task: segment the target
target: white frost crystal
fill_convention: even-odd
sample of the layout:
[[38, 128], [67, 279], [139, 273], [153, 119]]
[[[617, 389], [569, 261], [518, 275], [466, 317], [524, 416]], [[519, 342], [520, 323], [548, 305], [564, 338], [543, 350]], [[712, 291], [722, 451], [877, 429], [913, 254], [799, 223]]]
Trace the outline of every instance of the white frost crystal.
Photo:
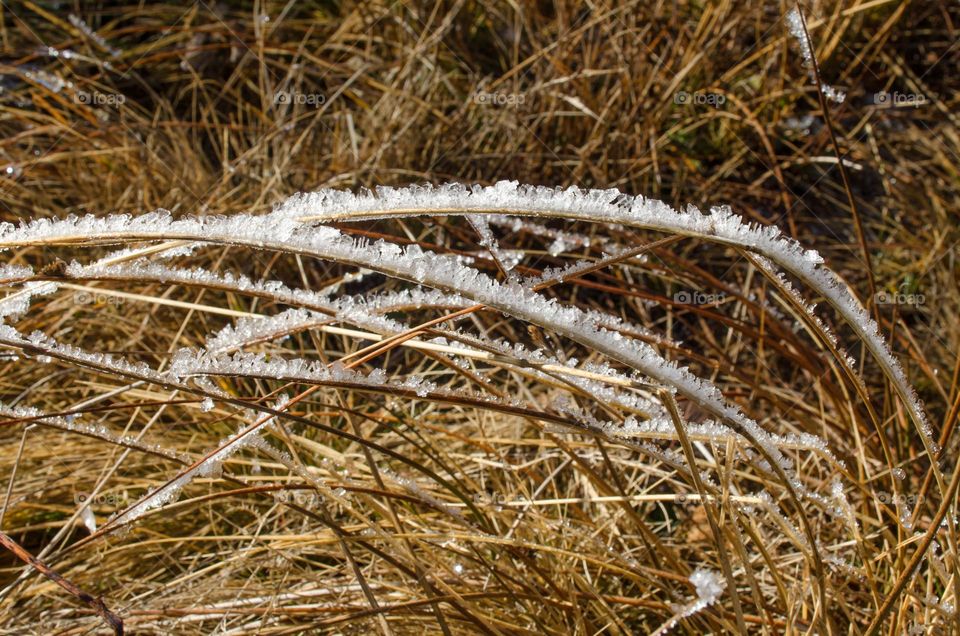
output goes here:
[[[291, 197], [270, 214], [175, 219], [165, 209], [133, 218], [127, 215], [71, 217], [59, 220], [39, 219], [18, 225], [0, 224], [0, 248], [42, 244], [81, 237], [88, 241], [145, 240], [174, 239], [248, 245], [255, 248], [286, 249], [341, 260], [388, 273], [399, 274], [424, 282], [431, 264], [441, 264], [448, 274], [443, 289], [467, 296], [464, 284], [488, 293], [500, 293], [487, 285], [471, 285], [486, 278], [452, 257], [441, 257], [420, 251], [416, 246], [403, 249], [395, 245], [351, 240], [333, 228], [311, 225], [309, 231], [303, 231], [304, 223], [420, 215], [487, 214], [564, 218], [624, 225], [704, 238], [750, 249], [791, 273], [828, 301], [855, 330], [893, 382], [931, 447], [932, 442], [925, 416], [897, 360], [891, 354], [871, 317], [838, 277], [823, 266], [818, 255], [804, 250], [773, 227], [748, 224], [725, 207], [713, 208], [707, 216], [692, 206], [682, 213], [659, 201], [624, 195], [614, 189], [585, 191], [575, 187], [560, 189], [519, 185], [509, 180], [487, 187], [452, 184], [440, 187], [378, 188], [376, 192], [354, 193], [327, 190]], [[196, 272], [198, 279], [207, 274]]]
[[[900, 366], [864, 308], [819, 255], [782, 236], [776, 228], [749, 224], [726, 207], [677, 210], [664, 203], [609, 190], [553, 189], [504, 181], [488, 187], [458, 185], [382, 188], [357, 194], [327, 190], [292, 197], [268, 214], [176, 218], [164, 209], [140, 216], [72, 217], [0, 225], [0, 250], [56, 244], [138, 244], [143, 241], [170, 241], [171, 250], [153, 250], [154, 259], [187, 256], [194, 247], [212, 243], [281, 251], [338, 262], [365, 276], [373, 272], [413, 283], [406, 289], [379, 294], [334, 297], [344, 281], [319, 292], [290, 288], [278, 281], [255, 281], [239, 275], [183, 268], [137, 256], [136, 250], [124, 251], [90, 264], [71, 263], [63, 274], [64, 279], [143, 282], [195, 286], [267, 299], [262, 306], [287, 305], [270, 315], [242, 317], [208, 339], [203, 349], [177, 350], [165, 372], [108, 354], [91, 353], [36, 332], [25, 336], [8, 324], [0, 324], [0, 343], [62, 362], [201, 395], [200, 410], [211, 411], [215, 399], [227, 409], [239, 409], [225, 393], [218, 393], [204, 376], [235, 375], [397, 391], [411, 398], [458, 401], [464, 398], [501, 407], [509, 401], [436, 384], [423, 377], [389, 376], [381, 369], [367, 374], [302, 358], [244, 351], [262, 342], [278, 343], [289, 334], [333, 324], [349, 324], [385, 338], [409, 329], [394, 313], [425, 308], [465, 309], [478, 303], [578, 344], [628, 368], [564, 360], [560, 352], [533, 351], [445, 325], [423, 339], [466, 370], [486, 353], [539, 379], [553, 381], [567, 369], [593, 373], [595, 378], [563, 376], [567, 386], [604, 403], [639, 415], [608, 423], [589, 413], [569, 410], [577, 419], [613, 436], [668, 437], [676, 426], [650, 392], [660, 388], [682, 395], [704, 413], [700, 423], [685, 424], [687, 435], [719, 443], [735, 433], [755, 439], [802, 497], [832, 502], [804, 490], [783, 450], [803, 448], [830, 456], [823, 440], [812, 435], [774, 436], [730, 402], [712, 382], [700, 379], [644, 341], [668, 344], [665, 338], [615, 316], [564, 304], [533, 289], [552, 276], [569, 278], [590, 268], [599, 240], [537, 224], [541, 220], [580, 221], [618, 225], [703, 239], [752, 252], [767, 275], [771, 275], [835, 346], [836, 340], [780, 270], [827, 301], [856, 332], [901, 395], [929, 445], [933, 445], [923, 411]], [[480, 240], [508, 270], [520, 254], [500, 249], [490, 226], [542, 236], [546, 250], [555, 255], [583, 248], [584, 260], [534, 279], [511, 277], [502, 282], [470, 266], [473, 258], [429, 252], [415, 244], [404, 247], [389, 242], [358, 239], [321, 224], [425, 215], [465, 215], [478, 229]], [[171, 500], [195, 476], [217, 474], [224, 461], [241, 448], [261, 444], [258, 431], [243, 429], [200, 463], [151, 493], [124, 515], [129, 521]], [[0, 302], [0, 315], [25, 313], [36, 295], [57, 291], [57, 283], [27, 282]], [[724, 580], [710, 570], [699, 570], [690, 579], [698, 591], [691, 614], [715, 602], [723, 591]], [[9, 265], [0, 270], [0, 278], [14, 284], [34, 274], [29, 268]], [[69, 431], [79, 427], [73, 421], [49, 418], [47, 422]], [[772, 499], [763, 506], [777, 512]]]
[[675, 627], [680, 620], [693, 615], [699, 612], [718, 601], [726, 587], [726, 582], [722, 575], [712, 570], [704, 568], [697, 568], [688, 579], [695, 587], [695, 597], [685, 604], [675, 608], [676, 614], [664, 625], [656, 633], [663, 634]]
[[[804, 64], [809, 70], [812, 76], [812, 69], [815, 61], [813, 48], [804, 25], [802, 16], [798, 7], [795, 7], [789, 11], [785, 17], [785, 21], [792, 36], [797, 42], [800, 49]], [[830, 85], [823, 83], [821, 89], [824, 95], [828, 99], [837, 103], [841, 103], [845, 100], [846, 96], [845, 92]]]

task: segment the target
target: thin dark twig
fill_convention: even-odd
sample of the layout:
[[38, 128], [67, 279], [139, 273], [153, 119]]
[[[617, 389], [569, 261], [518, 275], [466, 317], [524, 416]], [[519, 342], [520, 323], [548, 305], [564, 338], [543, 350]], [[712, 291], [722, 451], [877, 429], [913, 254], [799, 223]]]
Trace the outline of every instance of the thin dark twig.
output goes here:
[[35, 568], [52, 581], [61, 587], [77, 599], [90, 607], [107, 622], [117, 636], [121, 636], [125, 633], [122, 619], [108, 609], [101, 598], [96, 598], [81, 589], [48, 566], [41, 560], [31, 554], [5, 533], [0, 530], [0, 544], [21, 560]]

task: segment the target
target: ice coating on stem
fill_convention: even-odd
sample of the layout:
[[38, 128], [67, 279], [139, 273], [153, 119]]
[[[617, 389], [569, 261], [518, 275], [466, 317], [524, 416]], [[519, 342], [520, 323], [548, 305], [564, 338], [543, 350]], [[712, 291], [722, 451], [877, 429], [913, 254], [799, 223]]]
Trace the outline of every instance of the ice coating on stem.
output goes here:
[[[813, 79], [813, 69], [815, 62], [814, 51], [807, 32], [799, 7], [794, 6], [785, 17], [785, 21], [792, 36], [799, 46], [804, 65], [809, 69], [811, 77]], [[845, 92], [828, 84], [822, 83], [821, 90], [826, 98], [836, 103], [842, 103], [846, 97]]]
[[466, 218], [479, 236], [479, 241], [480, 245], [487, 249], [493, 257], [503, 268], [506, 272], [510, 272], [518, 263], [519, 259], [501, 249], [498, 241], [494, 235], [486, 218], [482, 215], [467, 215]]
[[48, 295], [56, 291], [58, 288], [57, 284], [51, 282], [31, 281], [24, 284], [21, 289], [8, 295], [0, 300], [0, 320], [4, 320], [8, 318], [15, 320], [28, 311], [34, 296]]
[[[345, 322], [385, 335], [393, 335], [406, 330], [407, 326], [377, 315], [397, 310], [428, 307], [465, 308], [474, 304], [458, 294], [417, 287], [367, 296], [343, 296], [333, 300], [324, 294], [289, 288], [279, 281], [255, 281], [230, 273], [220, 274], [200, 269], [182, 269], [142, 260], [108, 264], [100, 262], [84, 265], [74, 262], [67, 267], [66, 275], [79, 279], [103, 279], [175, 283], [223, 288], [270, 298], [293, 305], [302, 305], [317, 311], [296, 308], [271, 316], [253, 316], [240, 318], [235, 325], [227, 326], [207, 341], [206, 348], [211, 351], [226, 351], [246, 345], [258, 339], [272, 340], [287, 332], [311, 327], [329, 321], [329, 317], [316, 311], [326, 312]], [[474, 347], [461, 352], [466, 355], [481, 349], [494, 351], [523, 363], [554, 366], [574, 370], [578, 368], [574, 361], [565, 362], [516, 345], [492, 341], [481, 335], [458, 334], [454, 338]], [[609, 402], [636, 410], [659, 412], [662, 408], [659, 404], [616, 389], [604, 382], [569, 376], [566, 381]], [[665, 340], [640, 325], [629, 324], [617, 317], [589, 310], [590, 317], [606, 328], [638, 333], [657, 342]], [[623, 382], [629, 379], [608, 366], [592, 364], [584, 367], [587, 371]]]
[[138, 437], [133, 435], [116, 435], [105, 426], [86, 423], [80, 421], [72, 415], [64, 416], [49, 414], [37, 408], [25, 406], [9, 407], [0, 402], [0, 417], [18, 420], [30, 420], [46, 426], [95, 438], [120, 446], [135, 448], [144, 452], [163, 456], [183, 463], [189, 459], [187, 455], [153, 444], [148, 444]]
[[891, 354], [872, 319], [836, 275], [824, 267], [818, 253], [803, 250], [796, 242], [782, 237], [777, 228], [746, 223], [724, 206], [704, 214], [692, 206], [682, 213], [659, 201], [624, 195], [614, 189], [585, 191], [575, 187], [563, 189], [519, 185], [508, 180], [487, 187], [453, 184], [437, 187], [378, 188], [376, 192], [352, 193], [326, 190], [292, 197], [267, 215], [241, 215], [176, 220], [165, 210], [139, 216], [71, 217], [62, 220], [40, 219], [18, 225], [0, 224], [0, 248], [78, 239], [96, 242], [111, 240], [160, 239], [206, 240], [262, 247], [281, 246], [297, 249], [340, 236], [332, 228], [316, 227], [309, 233], [297, 232], [303, 222], [372, 219], [396, 216], [490, 213], [561, 218], [619, 224], [704, 238], [755, 251], [791, 273], [826, 299], [856, 331], [886, 373], [905, 402], [927, 441], [931, 440], [923, 411], [898, 362]]
[[[348, 193], [327, 190], [293, 197], [266, 216], [242, 215], [174, 220], [168, 212], [160, 211], [141, 216], [71, 217], [61, 220], [41, 219], [15, 226], [8, 224], [0, 225], [0, 248], [81, 239], [91, 242], [112, 240], [159, 239], [203, 240], [268, 248], [283, 248], [370, 265], [369, 256], [401, 257], [413, 267], [409, 271], [412, 280], [425, 281], [430, 260], [418, 258], [414, 247], [403, 249], [350, 242], [330, 227], [313, 227], [310, 232], [302, 232], [303, 222], [370, 219], [397, 216], [490, 213], [565, 218], [620, 224], [705, 238], [758, 252], [803, 281], [831, 303], [864, 341], [903, 398], [928, 444], [931, 440], [925, 416], [896, 359], [891, 355], [871, 318], [835, 274], [823, 267], [821, 257], [782, 237], [778, 228], [748, 224], [725, 207], [714, 208], [707, 215], [692, 207], [680, 213], [662, 202], [623, 195], [615, 189], [585, 191], [575, 187], [564, 189], [524, 186], [507, 181], [487, 187], [453, 184], [437, 187], [378, 188], [377, 192]], [[682, 373], [665, 369], [664, 379], [685, 381]]]
[[[725, 401], [716, 387], [697, 378], [684, 368], [665, 360], [648, 344], [628, 339], [599, 325], [580, 309], [548, 300], [515, 281], [500, 283], [474, 269], [463, 266], [458, 259], [425, 251], [415, 244], [404, 248], [391, 243], [354, 240], [329, 227], [316, 227], [310, 232], [295, 231], [300, 224], [282, 210], [259, 217], [238, 216], [175, 220], [162, 213], [133, 219], [120, 217], [74, 219], [70, 230], [71, 222], [49, 222], [45, 219], [18, 229], [5, 228], [1, 240], [12, 234], [36, 232], [44, 236], [73, 236], [81, 227], [91, 236], [114, 234], [157, 235], [157, 225], [165, 226], [174, 237], [184, 239], [201, 234], [205, 239], [233, 243], [242, 243], [265, 248], [283, 248], [364, 267], [447, 291], [454, 291], [477, 302], [484, 303], [509, 315], [535, 323], [604, 353], [667, 386], [673, 387], [717, 417], [733, 423], [740, 433], [762, 445], [770, 456], [786, 470], [791, 464], [770, 441], [766, 431]], [[561, 198], [581, 206], [592, 206], [614, 195], [606, 191], [570, 194], [568, 190]], [[491, 196], [506, 192], [517, 193], [516, 183], [477, 190]], [[719, 214], [723, 225], [735, 225], [729, 214]], [[446, 196], [463, 195], [465, 190], [453, 188]], [[549, 200], [535, 199], [544, 205], [553, 205]]]
[[122, 54], [118, 49], [111, 47], [106, 40], [90, 27], [83, 19], [76, 15], [71, 13], [68, 17], [70, 23], [99, 46], [113, 57], [118, 57]]
[[0, 264], [0, 282], [6, 282], [17, 281], [31, 277], [35, 273], [31, 267], [27, 266], [5, 263], [2, 264]]
[[[190, 390], [180, 379], [179, 373], [205, 372], [204, 365], [214, 374], [234, 371], [247, 375], [255, 375], [262, 372], [275, 376], [299, 369], [344, 381], [350, 381], [378, 385], [386, 376], [379, 370], [365, 377], [336, 364], [331, 368], [312, 367], [309, 361], [286, 361], [249, 354], [235, 354], [229, 357], [219, 356], [214, 357], [184, 350], [175, 355], [170, 373], [159, 373], [143, 363], [131, 363], [108, 354], [88, 353], [71, 345], [60, 343], [37, 331], [25, 338], [10, 325], [0, 325], [0, 342], [12, 346], [38, 350], [81, 366], [87, 366], [167, 386]], [[197, 476], [215, 474], [224, 460], [245, 446], [261, 447], [255, 427], [248, 427], [204, 459], [147, 495], [139, 502], [113, 519], [110, 523], [133, 521], [150, 511], [176, 499], [184, 486]], [[478, 400], [488, 396], [472, 396], [463, 391], [453, 392], [439, 390], [431, 384], [418, 379], [409, 379], [402, 384], [393, 386], [417, 393], [430, 393], [433, 399], [443, 400], [448, 395], [454, 398], [465, 397]], [[255, 426], [261, 426], [273, 418], [274, 414], [269, 414]], [[777, 512], [771, 498], [772, 513]], [[678, 453], [676, 462], [683, 461]], [[487, 400], [493, 407], [497, 403]], [[764, 445], [774, 441], [769, 438]], [[602, 371], [604, 367], [594, 367]]]
[[554, 229], [539, 223], [533, 222], [517, 217], [502, 215], [490, 215], [487, 219], [490, 224], [505, 228], [515, 232], [527, 231], [535, 236], [545, 237], [554, 239], [546, 251], [553, 256], [557, 256], [570, 249], [586, 247], [597, 241], [582, 234]]
[[478, 403], [494, 406], [522, 407], [523, 403], [518, 400], [505, 400], [461, 389], [446, 389], [416, 376], [409, 376], [402, 380], [392, 380], [379, 368], [366, 374], [350, 369], [339, 363], [327, 365], [317, 361], [300, 358], [284, 358], [249, 352], [235, 352], [231, 355], [217, 355], [202, 350], [180, 349], [173, 356], [168, 373], [176, 381], [195, 376], [239, 376], [310, 382], [337, 385], [345, 385], [394, 392], [401, 389], [414, 393], [419, 397], [431, 396], [436, 399], [454, 401], [466, 399]]
[[229, 352], [261, 339], [273, 340], [283, 335], [300, 331], [316, 326], [323, 322], [329, 322], [330, 317], [316, 312], [300, 308], [286, 310], [268, 317], [253, 316], [240, 318], [234, 325], [228, 325], [211, 337], [207, 339], [206, 348], [213, 352]]
[[137, 520], [151, 510], [158, 508], [177, 499], [182, 489], [197, 477], [220, 477], [223, 463], [242, 449], [249, 447], [260, 448], [264, 442], [260, 437], [265, 425], [272, 419], [272, 415], [264, 419], [241, 429], [231, 438], [221, 441], [219, 447], [169, 481], [151, 491], [135, 504], [111, 519], [111, 524], [120, 521], [127, 523]]
[[888, 374], [929, 440], [929, 431], [923, 412], [899, 365], [888, 350], [872, 319], [837, 276], [822, 266], [822, 260], [816, 252], [802, 250], [796, 242], [783, 238], [776, 227], [747, 224], [725, 207], [713, 208], [707, 216], [692, 206], [682, 213], [659, 201], [623, 195], [615, 189], [585, 191], [575, 187], [560, 189], [519, 185], [515, 182], [506, 181], [487, 187], [452, 184], [440, 187], [378, 188], [376, 193], [367, 192], [358, 194], [326, 190], [292, 197], [270, 214], [173, 220], [169, 212], [163, 210], [139, 216], [71, 217], [62, 220], [40, 219], [16, 226], [9, 224], [0, 225], [0, 247], [35, 244], [80, 237], [93, 241], [124, 238], [206, 240], [263, 247], [285, 245], [292, 248], [306, 248], [341, 236], [333, 228], [316, 227], [308, 234], [295, 231], [305, 219], [325, 221], [425, 214], [463, 214], [484, 211], [607, 222], [701, 237], [753, 250], [789, 271], [826, 298], [853, 327]]

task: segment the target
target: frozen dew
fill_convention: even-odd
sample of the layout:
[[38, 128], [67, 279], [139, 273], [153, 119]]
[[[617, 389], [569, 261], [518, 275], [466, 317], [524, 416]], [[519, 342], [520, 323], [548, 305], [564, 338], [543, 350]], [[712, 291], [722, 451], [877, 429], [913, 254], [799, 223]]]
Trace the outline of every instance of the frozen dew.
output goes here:
[[96, 532], [97, 528], [97, 522], [94, 514], [90, 506], [85, 506], [81, 513], [81, 520], [88, 531], [92, 534]]
[[[804, 21], [799, 8], [795, 6], [786, 14], [785, 19], [788, 29], [799, 46], [804, 65], [808, 69], [810, 76], [814, 78], [813, 71], [815, 62], [814, 51], [806, 29], [804, 27]], [[836, 103], [842, 103], [846, 97], [846, 93], [828, 84], [823, 83], [821, 89], [826, 98]]]
[[[440, 187], [378, 188], [376, 194], [325, 191], [292, 197], [270, 214], [176, 219], [163, 210], [138, 217], [70, 217], [59, 220], [39, 219], [19, 226], [5, 225], [0, 230], [0, 246], [21, 245], [79, 235], [103, 239], [123, 236], [147, 239], [174, 238], [246, 244], [257, 247], [288, 249], [344, 261], [389, 274], [399, 274], [401, 269], [411, 280], [427, 282], [430, 266], [438, 264], [455, 276], [445, 278], [441, 287], [465, 296], [472, 286], [471, 299], [484, 301], [497, 291], [476, 284], [487, 277], [464, 267], [459, 259], [436, 257], [413, 246], [407, 249], [379, 242], [349, 239], [332, 228], [312, 225], [309, 232], [295, 232], [303, 223], [344, 219], [382, 218], [393, 215], [472, 213], [486, 210], [614, 223], [704, 237], [750, 249], [793, 274], [824, 297], [851, 324], [894, 383], [928, 442], [932, 444], [924, 414], [898, 362], [890, 353], [870, 316], [836, 276], [821, 265], [819, 257], [781, 236], [777, 228], [748, 225], [726, 208], [714, 208], [708, 216], [691, 207], [680, 213], [660, 201], [623, 195], [616, 190], [583, 191], [578, 188], [559, 189], [520, 186], [515, 182], [502, 182], [490, 187], [451, 185]], [[432, 275], [431, 286], [441, 282]]]
[[903, 497], [896, 497], [896, 503], [900, 524], [907, 530], [911, 530], [913, 527], [912, 516], [912, 512]]
[[76, 87], [72, 82], [65, 80], [58, 75], [41, 70], [21, 70], [23, 77], [43, 87], [53, 93], [59, 93], [66, 88], [72, 89]]
[[804, 28], [803, 19], [798, 7], [794, 7], [785, 15], [785, 21], [792, 36], [796, 41], [799, 46], [804, 65], [809, 66], [813, 64], [814, 55], [811, 44]]
[[845, 101], [846, 97], [846, 92], [828, 84], [823, 84], [821, 89], [825, 97], [829, 100], [836, 103], [841, 103]]
[[109, 46], [105, 39], [97, 33], [81, 18], [74, 14], [69, 14], [68, 18], [69, 22], [86, 36], [98, 45], [102, 49], [108, 53], [113, 57], [118, 57], [122, 54], [119, 50]]
[[726, 582], [720, 574], [714, 571], [703, 568], [698, 568], [689, 578], [690, 582], [694, 584], [697, 598], [695, 602], [695, 607], [691, 610], [695, 612], [716, 602], [721, 596], [726, 586]]
[[712, 570], [700, 567], [696, 569], [689, 577], [690, 583], [694, 586], [695, 596], [688, 602], [674, 608], [675, 615], [655, 633], [664, 634], [671, 630], [678, 624], [680, 620], [694, 615], [715, 603], [720, 599], [726, 587], [726, 581], [720, 574]]
[[[775, 229], [746, 226], [726, 208], [713, 209], [709, 218], [693, 210], [679, 215], [663, 203], [624, 196], [614, 190], [584, 192], [578, 189], [521, 188], [514, 182], [502, 182], [488, 188], [453, 186], [438, 188], [379, 189], [377, 195], [323, 192], [295, 197], [269, 215], [174, 220], [164, 211], [142, 217], [77, 218], [50, 222], [42, 220], [21, 228], [6, 227], [0, 240], [71, 235], [81, 229], [106, 236], [130, 234], [144, 238], [172, 235], [187, 240], [211, 240], [290, 249], [346, 262], [409, 279], [491, 305], [513, 316], [544, 316], [542, 324], [594, 347], [602, 341], [610, 344], [599, 349], [667, 385], [678, 387], [688, 398], [711, 405], [711, 413], [721, 418], [731, 418], [763, 444], [764, 432], [722, 401], [716, 388], [689, 375], [686, 370], [661, 360], [641, 343], [632, 343], [602, 326], [584, 319], [577, 309], [546, 300], [511, 281], [500, 285], [481, 272], [464, 266], [458, 259], [426, 252], [416, 246], [405, 248], [385, 243], [351, 239], [328, 227], [312, 227], [310, 232], [295, 232], [298, 220], [336, 204], [339, 217], [349, 211], [378, 217], [402, 205], [404, 209], [486, 209], [494, 207], [508, 210], [582, 215], [594, 220], [617, 221], [660, 229], [710, 234], [724, 241], [745, 245], [788, 264], [791, 271], [810, 274], [805, 280], [823, 284], [831, 300], [842, 308], [866, 314], [854, 301], [848, 304], [832, 278], [824, 279], [818, 257], [783, 240]], [[896, 375], [896, 363], [884, 348], [875, 329], [871, 331], [861, 329], [875, 345], [870, 349], [885, 357], [889, 370]], [[779, 454], [770, 446], [772, 456]]]
[[0, 281], [5, 282], [10, 282], [28, 278], [34, 275], [33, 269], [28, 266], [5, 263], [0, 264]]
[[501, 182], [491, 187], [470, 187], [454, 184], [442, 187], [378, 188], [376, 195], [325, 191], [292, 197], [269, 215], [173, 219], [169, 212], [162, 210], [139, 217], [71, 217], [54, 221], [42, 218], [19, 226], [5, 225], [0, 230], [0, 246], [20, 245], [81, 234], [94, 238], [126, 236], [146, 239], [175, 237], [194, 241], [206, 240], [290, 249], [345, 261], [387, 273], [399, 273], [399, 267], [383, 267], [398, 261], [412, 280], [426, 282], [430, 265], [441, 264], [454, 276], [443, 281], [443, 288], [463, 294], [471, 287], [484, 295], [472, 294], [473, 299], [482, 300], [497, 292], [474, 285], [487, 277], [463, 266], [456, 271], [446, 265], [462, 264], [458, 259], [436, 257], [413, 246], [407, 250], [394, 245], [348, 239], [332, 228], [314, 225], [309, 232], [294, 232], [306, 220], [381, 218], [399, 209], [406, 215], [496, 209], [519, 213], [584, 219], [708, 237], [749, 248], [791, 272], [824, 296], [851, 324], [894, 381], [929, 441], [929, 429], [920, 407], [897, 361], [892, 357], [871, 318], [836, 276], [821, 266], [819, 257], [782, 238], [776, 228], [747, 225], [727, 208], [714, 208], [708, 216], [692, 208], [679, 213], [662, 202], [622, 195], [616, 190], [583, 191], [577, 188], [559, 189], [520, 186], [515, 182]]
[[552, 242], [548, 248], [548, 253], [553, 256], [558, 256], [567, 250], [567, 244], [562, 237], [558, 237]]
[[[188, 247], [159, 257], [187, 255], [204, 242], [283, 250], [336, 261], [356, 271], [320, 293], [290, 288], [278, 281], [254, 281], [235, 274], [177, 268], [145, 259], [68, 265], [67, 276], [188, 284], [245, 292], [295, 307], [272, 315], [244, 317], [210, 337], [202, 349], [176, 351], [166, 373], [119, 358], [83, 351], [37, 333], [26, 337], [6, 328], [0, 335], [5, 343], [30, 345], [28, 353], [49, 356], [170, 386], [200, 386], [203, 376], [232, 375], [407, 390], [406, 397], [479, 396], [439, 387], [422, 377], [390, 377], [381, 370], [366, 374], [309, 360], [243, 351], [255, 342], [271, 342], [321, 324], [351, 324], [381, 335], [402, 332], [407, 326], [391, 317], [397, 309], [424, 307], [464, 307], [479, 303], [572, 340], [609, 359], [616, 367], [557, 360], [552, 354], [449, 329], [431, 343], [441, 347], [454, 343], [470, 354], [491, 354], [546, 380], [565, 368], [595, 372], [600, 380], [569, 376], [572, 386], [618, 408], [644, 410], [650, 417], [632, 416], [620, 422], [607, 422], [570, 410], [577, 418], [614, 436], [665, 439], [675, 432], [675, 424], [649, 394], [635, 390], [640, 381], [681, 395], [707, 413], [705, 421], [684, 425], [693, 438], [719, 442], [737, 434], [755, 439], [776, 464], [789, 471], [793, 463], [782, 450], [801, 448], [827, 453], [825, 441], [812, 435], [775, 436], [722, 395], [718, 387], [664, 356], [644, 339], [659, 343], [659, 336], [616, 317], [564, 304], [532, 290], [535, 281], [512, 279], [502, 282], [471, 266], [471, 259], [352, 237], [316, 223], [345, 218], [380, 218], [393, 215], [464, 213], [478, 229], [481, 241], [508, 270], [523, 255], [499, 248], [490, 227], [515, 222], [526, 232], [526, 216], [612, 223], [706, 238], [753, 251], [767, 273], [779, 280], [807, 315], [836, 344], [826, 327], [778, 268], [812, 288], [847, 319], [908, 398], [908, 407], [922, 418], [922, 411], [894, 358], [862, 306], [816, 252], [804, 250], [774, 229], [746, 223], [728, 208], [675, 210], [658, 201], [622, 195], [616, 190], [593, 191], [524, 187], [510, 181], [486, 188], [458, 186], [377, 189], [376, 193], [349, 194], [327, 191], [292, 198], [269, 214], [176, 219], [165, 210], [143, 216], [77, 217], [0, 226], [0, 247], [13, 247], [74, 240], [77, 235], [97, 241], [186, 240]], [[132, 520], [176, 498], [194, 476], [218, 476], [225, 460], [245, 446], [258, 447], [263, 438], [240, 431], [199, 465], [154, 491], [126, 514]], [[332, 297], [346, 284], [373, 272], [411, 282], [410, 288], [382, 294]], [[698, 570], [691, 579], [698, 593], [690, 611], [697, 612], [719, 599], [725, 581], [709, 570]], [[544, 235], [548, 253], [559, 255], [591, 243], [572, 234]], [[0, 312], [12, 316], [27, 310], [31, 299], [45, 290], [37, 287], [0, 304]], [[801, 495], [839, 512], [842, 487], [827, 498], [805, 491], [800, 481], [791, 481]], [[436, 508], [452, 510], [410, 479], [395, 482]], [[591, 266], [586, 259], [553, 272], [561, 280]], [[0, 274], [13, 280], [33, 272], [7, 265]], [[655, 449], [666, 459], [683, 463], [683, 454]], [[204, 397], [199, 408], [206, 413], [214, 407], [214, 398]], [[763, 507], [776, 514], [776, 503], [768, 497]], [[505, 219], [488, 211], [509, 210], [512, 216]], [[287, 404], [281, 397], [272, 408], [282, 410]], [[902, 468], [893, 473], [902, 480]]]
[[73, 413], [62, 417], [50, 415], [39, 409], [33, 407], [23, 406], [9, 407], [0, 402], [0, 417], [5, 417], [11, 419], [29, 419], [46, 426], [103, 440], [118, 446], [136, 448], [142, 451], [179, 461], [183, 461], [187, 458], [179, 452], [168, 450], [158, 445], [150, 444], [133, 435], [116, 435], [103, 425], [97, 425], [84, 422]]

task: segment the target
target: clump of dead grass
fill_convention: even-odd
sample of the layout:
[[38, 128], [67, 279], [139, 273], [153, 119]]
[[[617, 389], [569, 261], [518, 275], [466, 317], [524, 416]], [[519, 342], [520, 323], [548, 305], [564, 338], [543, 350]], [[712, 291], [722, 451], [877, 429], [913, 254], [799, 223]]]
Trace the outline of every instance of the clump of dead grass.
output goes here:
[[[799, 313], [782, 290], [736, 250], [596, 224], [551, 222], [550, 227], [590, 238], [557, 251], [543, 228], [497, 229], [503, 247], [523, 254], [516, 271], [530, 276], [579, 258], [602, 259], [610, 245], [649, 246], [649, 252], [542, 292], [572, 305], [619, 316], [658, 333], [657, 351], [720, 385], [725, 396], [771, 431], [822, 436], [839, 462], [801, 448], [786, 449], [805, 488], [827, 495], [838, 478], [849, 500], [848, 509], [794, 502], [740, 439], [612, 438], [570, 424], [624, 418], [628, 411], [513, 363], [451, 364], [446, 352], [395, 346], [358, 366], [365, 372], [382, 370], [394, 386], [411, 376], [523, 400], [523, 412], [330, 386], [300, 398], [271, 437], [275, 455], [248, 448], [121, 533], [90, 536], [88, 509], [98, 527], [237, 432], [239, 411], [181, 391], [6, 351], [2, 400], [104, 427], [98, 438], [17, 416], [3, 421], [3, 533], [140, 632], [434, 631], [651, 632], [671, 621], [696, 592], [688, 577], [699, 566], [730, 574], [734, 582], [717, 603], [678, 623], [690, 631], [866, 629], [886, 605], [885, 629], [948, 629], [956, 620], [956, 535], [933, 521], [946, 507], [908, 413], [856, 339], [829, 312], [822, 315], [862, 365], [855, 368], [871, 399], [866, 403], [816, 336], [793, 328]], [[615, 4], [587, 11], [564, 3], [495, 10], [468, 3], [431, 10], [375, 3], [330, 8], [271, 5], [244, 12], [200, 3], [187, 7], [130, 5], [77, 14], [107, 41], [100, 44], [64, 14], [37, 3], [3, 10], [2, 193], [4, 220], [168, 208], [176, 214], [263, 212], [295, 190], [453, 179], [612, 186], [679, 204], [733, 202], [744, 216], [781, 227], [814, 248], [867, 299], [867, 270], [815, 87], [808, 84], [777, 9]], [[877, 287], [925, 301], [875, 305], [876, 316], [933, 422], [944, 476], [953, 476], [958, 402], [956, 122], [951, 74], [954, 13], [890, 3], [848, 8], [814, 4], [806, 14], [823, 73], [851, 94], [832, 114]], [[163, 368], [177, 348], [194, 345], [243, 315], [275, 315], [286, 306], [268, 297], [158, 282], [76, 281], [37, 301], [16, 327]], [[279, 280], [292, 287], [354, 295], [397, 291], [396, 280], [308, 257], [207, 245], [177, 259], [177, 265]], [[106, 628], [88, 604], [33, 572], [11, 557], [4, 565], [4, 628], [9, 631]], [[462, 219], [341, 223], [343, 232], [469, 257], [484, 272], [502, 278], [501, 266]], [[485, 309], [459, 321], [474, 333], [544, 351], [559, 360], [601, 361], [595, 350]], [[371, 344], [352, 335], [312, 328], [252, 347], [265, 354], [333, 362]], [[282, 392], [296, 398], [315, 384], [243, 376], [217, 379], [216, 388], [252, 406], [270, 406]], [[59, 279], [60, 262], [96, 260], [110, 249], [61, 246], [7, 251], [8, 262], [31, 265], [47, 279]], [[870, 96], [898, 91], [927, 96], [923, 109], [885, 108]], [[409, 306], [392, 315], [417, 326], [456, 309]], [[722, 107], [677, 103], [676, 92], [724, 95]], [[675, 417], [694, 424], [707, 418], [697, 405], [681, 400]], [[278, 101], [277, 94], [322, 95], [323, 104]], [[714, 481], [713, 500], [697, 489], [699, 471]], [[677, 293], [713, 295], [705, 304], [679, 303]], [[920, 554], [915, 548], [929, 531], [937, 543]], [[822, 560], [824, 588], [815, 587], [816, 554]], [[811, 548], [801, 525], [810, 524], [819, 543]]]

